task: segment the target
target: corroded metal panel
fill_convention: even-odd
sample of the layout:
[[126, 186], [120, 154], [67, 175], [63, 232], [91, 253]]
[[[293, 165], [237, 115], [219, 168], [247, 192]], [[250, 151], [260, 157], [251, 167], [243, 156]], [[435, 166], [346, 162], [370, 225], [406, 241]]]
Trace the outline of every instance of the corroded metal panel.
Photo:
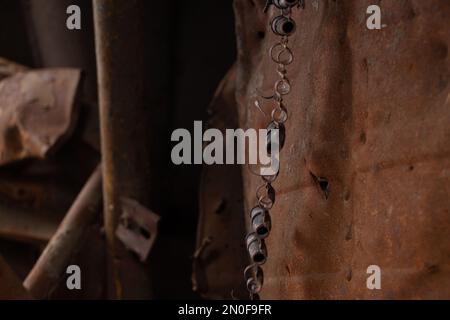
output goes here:
[[[199, 202], [200, 212], [197, 233], [197, 248], [193, 258], [193, 290], [197, 292], [206, 298], [213, 299], [247, 298], [243, 275], [243, 271], [248, 261], [244, 248], [244, 236], [245, 232], [243, 202], [242, 178], [239, 166], [223, 165], [203, 166], [200, 188]], [[232, 67], [218, 88], [208, 110], [211, 117], [207, 124], [211, 127], [217, 128], [223, 131], [228, 128], [236, 128], [238, 124], [236, 104], [234, 93], [235, 87], [236, 67]]]
[[[450, 152], [450, 99], [448, 46], [450, 42], [449, 16], [450, 5], [449, 1], [382, 1], [381, 6], [384, 29], [370, 31], [366, 26], [366, 11], [371, 1], [306, 1], [306, 10], [295, 11], [293, 16], [298, 23], [297, 31], [290, 41], [296, 59], [288, 69], [294, 91], [286, 100], [290, 115], [286, 130], [286, 142], [281, 154], [281, 173], [274, 186], [277, 191], [277, 201], [272, 211], [272, 234], [267, 240], [269, 258], [264, 268], [265, 284], [261, 298], [287, 299], [422, 298], [450, 298], [450, 174], [449, 158]], [[239, 51], [237, 90], [241, 127], [263, 128], [264, 119], [256, 108], [252, 107], [256, 88], [269, 89], [277, 72], [267, 55], [267, 48], [277, 40], [267, 30], [273, 12], [263, 13], [264, 1], [249, 1], [235, 0], [237, 35]], [[370, 290], [366, 287], [367, 267], [374, 264], [382, 269], [382, 290]], [[254, 191], [259, 179], [243, 171], [247, 212], [254, 204]], [[327, 193], [317, 181], [317, 176], [327, 181]]]

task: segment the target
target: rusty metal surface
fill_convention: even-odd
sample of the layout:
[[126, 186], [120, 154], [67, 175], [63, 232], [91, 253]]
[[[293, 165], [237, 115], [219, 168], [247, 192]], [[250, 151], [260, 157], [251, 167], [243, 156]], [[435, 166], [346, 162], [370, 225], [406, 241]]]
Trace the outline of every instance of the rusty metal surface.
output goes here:
[[[381, 1], [382, 18], [387, 27], [382, 30], [367, 30], [365, 9], [373, 2], [367, 0], [331, 1], [308, 0], [305, 10], [295, 11], [294, 17], [298, 24], [298, 30], [290, 41], [296, 59], [288, 69], [294, 91], [285, 102], [289, 105], [290, 118], [286, 128], [286, 142], [281, 154], [281, 173], [274, 186], [277, 191], [277, 200], [272, 212], [272, 232], [266, 243], [268, 248], [268, 263], [264, 266], [265, 282], [261, 298], [278, 299], [337, 299], [387, 298], [398, 299], [421, 298], [450, 298], [450, 144], [449, 29], [450, 2], [438, 0]], [[264, 120], [253, 104], [256, 87], [269, 88], [276, 74], [273, 64], [267, 57], [267, 50], [276, 40], [267, 30], [272, 13], [263, 14], [264, 1], [235, 0], [238, 52], [237, 96], [241, 127], [263, 128]], [[382, 273], [382, 290], [368, 290], [366, 286], [366, 268], [373, 264], [380, 266]], [[247, 212], [254, 204], [254, 193], [258, 179], [243, 170]], [[315, 176], [328, 181], [327, 191], [319, 185]]]
[[[5, 206], [22, 208], [30, 211], [48, 211], [51, 216], [61, 217], [73, 201], [76, 195], [78, 186], [83, 184], [69, 185], [66, 182], [69, 177], [61, 177], [65, 172], [61, 170], [53, 173], [51, 172], [40, 174], [35, 174], [30, 172], [36, 162], [29, 166], [25, 166], [20, 170], [9, 170], [5, 167], [0, 173], [0, 202]], [[44, 163], [39, 161], [38, 165]]]
[[[193, 290], [201, 294], [204, 298], [217, 299], [246, 298], [246, 294], [243, 271], [248, 261], [244, 248], [243, 234], [245, 234], [242, 181], [240, 166], [232, 166], [214, 165], [212, 166], [204, 166], [200, 186], [199, 204], [200, 212], [197, 233], [197, 250], [194, 255], [193, 266]], [[235, 87], [236, 67], [233, 67], [219, 86], [208, 109], [211, 117], [208, 121], [208, 126], [223, 130], [230, 128], [236, 128], [238, 123], [235, 95]]]
[[0, 204], [0, 237], [33, 244], [44, 244], [48, 242], [56, 231], [59, 222], [56, 219], [52, 219], [45, 213], [40, 214], [36, 212], [31, 212], [25, 209], [13, 208]]
[[99, 214], [100, 210], [102, 196], [101, 189], [101, 167], [99, 166], [89, 179], [72, 206], [64, 218], [57, 230], [33, 268], [28, 275], [24, 282], [24, 286], [29, 290], [34, 297], [40, 299], [47, 298], [58, 282], [75, 250], [81, 245], [82, 236], [84, 232], [94, 220], [96, 215]]
[[[69, 161], [61, 161], [60, 157], [64, 154], [64, 150], [50, 158], [42, 161], [29, 161], [13, 166], [7, 166], [0, 169], [0, 238], [8, 239], [33, 244], [45, 244], [52, 236], [76, 197], [95, 165], [94, 161], [98, 164], [98, 159], [89, 159], [90, 153], [77, 154], [75, 150], [71, 148], [71, 154], [65, 156]], [[70, 164], [75, 162], [79, 164], [76, 170]], [[78, 158], [83, 160], [82, 164], [74, 159]]]
[[146, 78], [144, 11], [145, 0], [123, 0], [117, 1], [95, 0], [93, 4], [97, 61], [101, 141], [103, 172], [104, 218], [105, 231], [108, 249], [109, 265], [108, 276], [109, 280], [108, 289], [110, 297], [115, 299], [130, 298], [146, 299], [151, 297], [150, 273], [147, 267], [128, 251], [116, 237], [116, 230], [122, 211], [120, 200], [124, 196], [133, 199], [146, 206], [149, 204], [150, 181], [151, 150], [147, 138], [151, 136], [151, 110], [146, 104], [146, 90], [144, 86]]
[[[82, 70], [83, 80], [80, 90], [81, 109], [80, 116], [81, 133], [85, 141], [98, 150], [100, 149], [99, 142], [99, 123], [97, 101], [97, 88], [94, 34], [91, 0], [20, 0], [28, 29], [28, 36], [30, 40], [30, 48], [33, 53], [36, 66], [42, 68], [56, 68], [65, 67], [76, 68]], [[65, 10], [71, 5], [76, 5], [80, 7], [81, 13], [81, 30], [70, 30], [65, 27], [68, 15]]]
[[43, 158], [63, 141], [71, 132], [77, 117], [76, 100], [77, 92], [80, 80], [80, 71], [73, 69], [53, 69], [20, 73], [2, 80], [0, 84], [0, 165], [28, 158]]

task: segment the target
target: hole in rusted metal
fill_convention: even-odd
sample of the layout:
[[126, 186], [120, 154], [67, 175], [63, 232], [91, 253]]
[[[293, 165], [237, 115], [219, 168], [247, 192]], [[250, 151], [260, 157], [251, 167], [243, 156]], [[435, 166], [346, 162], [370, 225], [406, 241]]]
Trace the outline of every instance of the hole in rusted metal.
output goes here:
[[327, 178], [317, 176], [311, 172], [310, 173], [311, 175], [316, 184], [317, 184], [324, 195], [326, 200], [327, 199], [328, 199], [330, 192], [330, 186], [329, 182]]

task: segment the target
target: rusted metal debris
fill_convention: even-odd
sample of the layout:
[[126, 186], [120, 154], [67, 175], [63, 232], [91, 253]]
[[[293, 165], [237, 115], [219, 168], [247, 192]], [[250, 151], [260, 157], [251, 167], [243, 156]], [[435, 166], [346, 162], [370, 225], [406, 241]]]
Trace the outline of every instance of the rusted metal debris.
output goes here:
[[31, 296], [23, 286], [20, 280], [0, 254], [0, 300], [22, 300], [27, 299], [25, 300], [31, 299]]
[[[69, 177], [64, 176], [66, 171], [54, 163], [52, 158], [47, 161], [33, 161], [9, 168], [1, 168], [0, 173], [0, 238], [12, 240], [35, 245], [45, 245], [53, 235], [66, 212], [73, 202], [79, 190], [85, 182], [87, 174], [83, 172], [82, 177], [69, 185]], [[94, 160], [85, 160], [86, 172], [92, 171]]]
[[99, 166], [91, 176], [80, 193], [58, 228], [58, 229], [48, 244], [37, 262], [25, 280], [24, 285], [31, 293], [34, 297], [39, 299], [46, 298], [57, 283], [65, 269], [74, 251], [80, 243], [83, 233], [99, 212], [101, 205], [102, 194], [101, 189], [101, 167]]
[[[109, 258], [108, 291], [111, 298], [121, 299], [133, 297], [143, 299], [150, 298], [151, 287], [149, 270], [132, 255], [116, 237], [116, 230], [122, 213], [121, 198], [127, 197], [148, 206], [149, 179], [148, 181], [150, 151], [145, 140], [150, 126], [149, 120], [151, 117], [150, 110], [145, 103], [146, 91], [143, 85], [146, 79], [145, 56], [144, 0], [121, 0], [115, 1], [95, 0], [93, 3], [97, 62], [101, 142], [103, 165], [104, 219]], [[141, 147], [137, 148], [133, 142], [139, 141]]]
[[126, 248], [136, 253], [142, 262], [146, 260], [155, 241], [157, 236], [157, 228], [160, 217], [140, 204], [135, 200], [127, 198], [121, 198], [122, 211], [122, 215], [118, 226], [116, 230], [116, 235], [122, 242]]
[[77, 115], [76, 101], [77, 93], [80, 82], [80, 71], [76, 69], [50, 69], [36, 71], [22, 72], [4, 79], [0, 83], [0, 165], [28, 158], [43, 158], [52, 151], [66, 138], [70, 135], [76, 121]]

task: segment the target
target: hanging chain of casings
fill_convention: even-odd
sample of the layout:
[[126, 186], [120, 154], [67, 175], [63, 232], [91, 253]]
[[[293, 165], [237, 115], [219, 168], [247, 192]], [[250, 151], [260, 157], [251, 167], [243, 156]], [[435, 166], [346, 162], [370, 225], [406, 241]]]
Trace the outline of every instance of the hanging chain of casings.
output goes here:
[[[264, 98], [273, 100], [274, 106], [271, 113], [271, 120], [267, 127], [268, 132], [267, 143], [267, 153], [271, 156], [271, 139], [273, 130], [278, 130], [278, 141], [279, 151], [283, 148], [285, 140], [285, 128], [284, 124], [288, 118], [288, 113], [283, 97], [291, 92], [291, 85], [287, 75], [287, 66], [292, 63], [294, 58], [291, 50], [288, 46], [288, 42], [289, 36], [295, 32], [296, 26], [295, 22], [291, 17], [293, 7], [298, 6], [304, 8], [304, 0], [268, 0], [264, 11], [266, 11], [271, 4], [280, 10], [280, 14], [271, 20], [270, 24], [272, 32], [280, 37], [280, 41], [270, 47], [269, 54], [271, 58], [277, 65], [277, 72], [280, 78], [275, 82], [274, 89], [274, 95]], [[261, 176], [263, 183], [258, 187], [256, 192], [257, 204], [250, 212], [251, 229], [250, 233], [246, 236], [246, 246], [251, 261], [250, 265], [245, 268], [244, 275], [247, 288], [250, 294], [250, 299], [259, 299], [259, 293], [262, 289], [264, 277], [261, 266], [267, 261], [267, 251], [264, 239], [267, 238], [271, 230], [271, 220], [269, 211], [273, 206], [275, 202], [275, 190], [272, 185], [279, 173], [271, 176]]]

